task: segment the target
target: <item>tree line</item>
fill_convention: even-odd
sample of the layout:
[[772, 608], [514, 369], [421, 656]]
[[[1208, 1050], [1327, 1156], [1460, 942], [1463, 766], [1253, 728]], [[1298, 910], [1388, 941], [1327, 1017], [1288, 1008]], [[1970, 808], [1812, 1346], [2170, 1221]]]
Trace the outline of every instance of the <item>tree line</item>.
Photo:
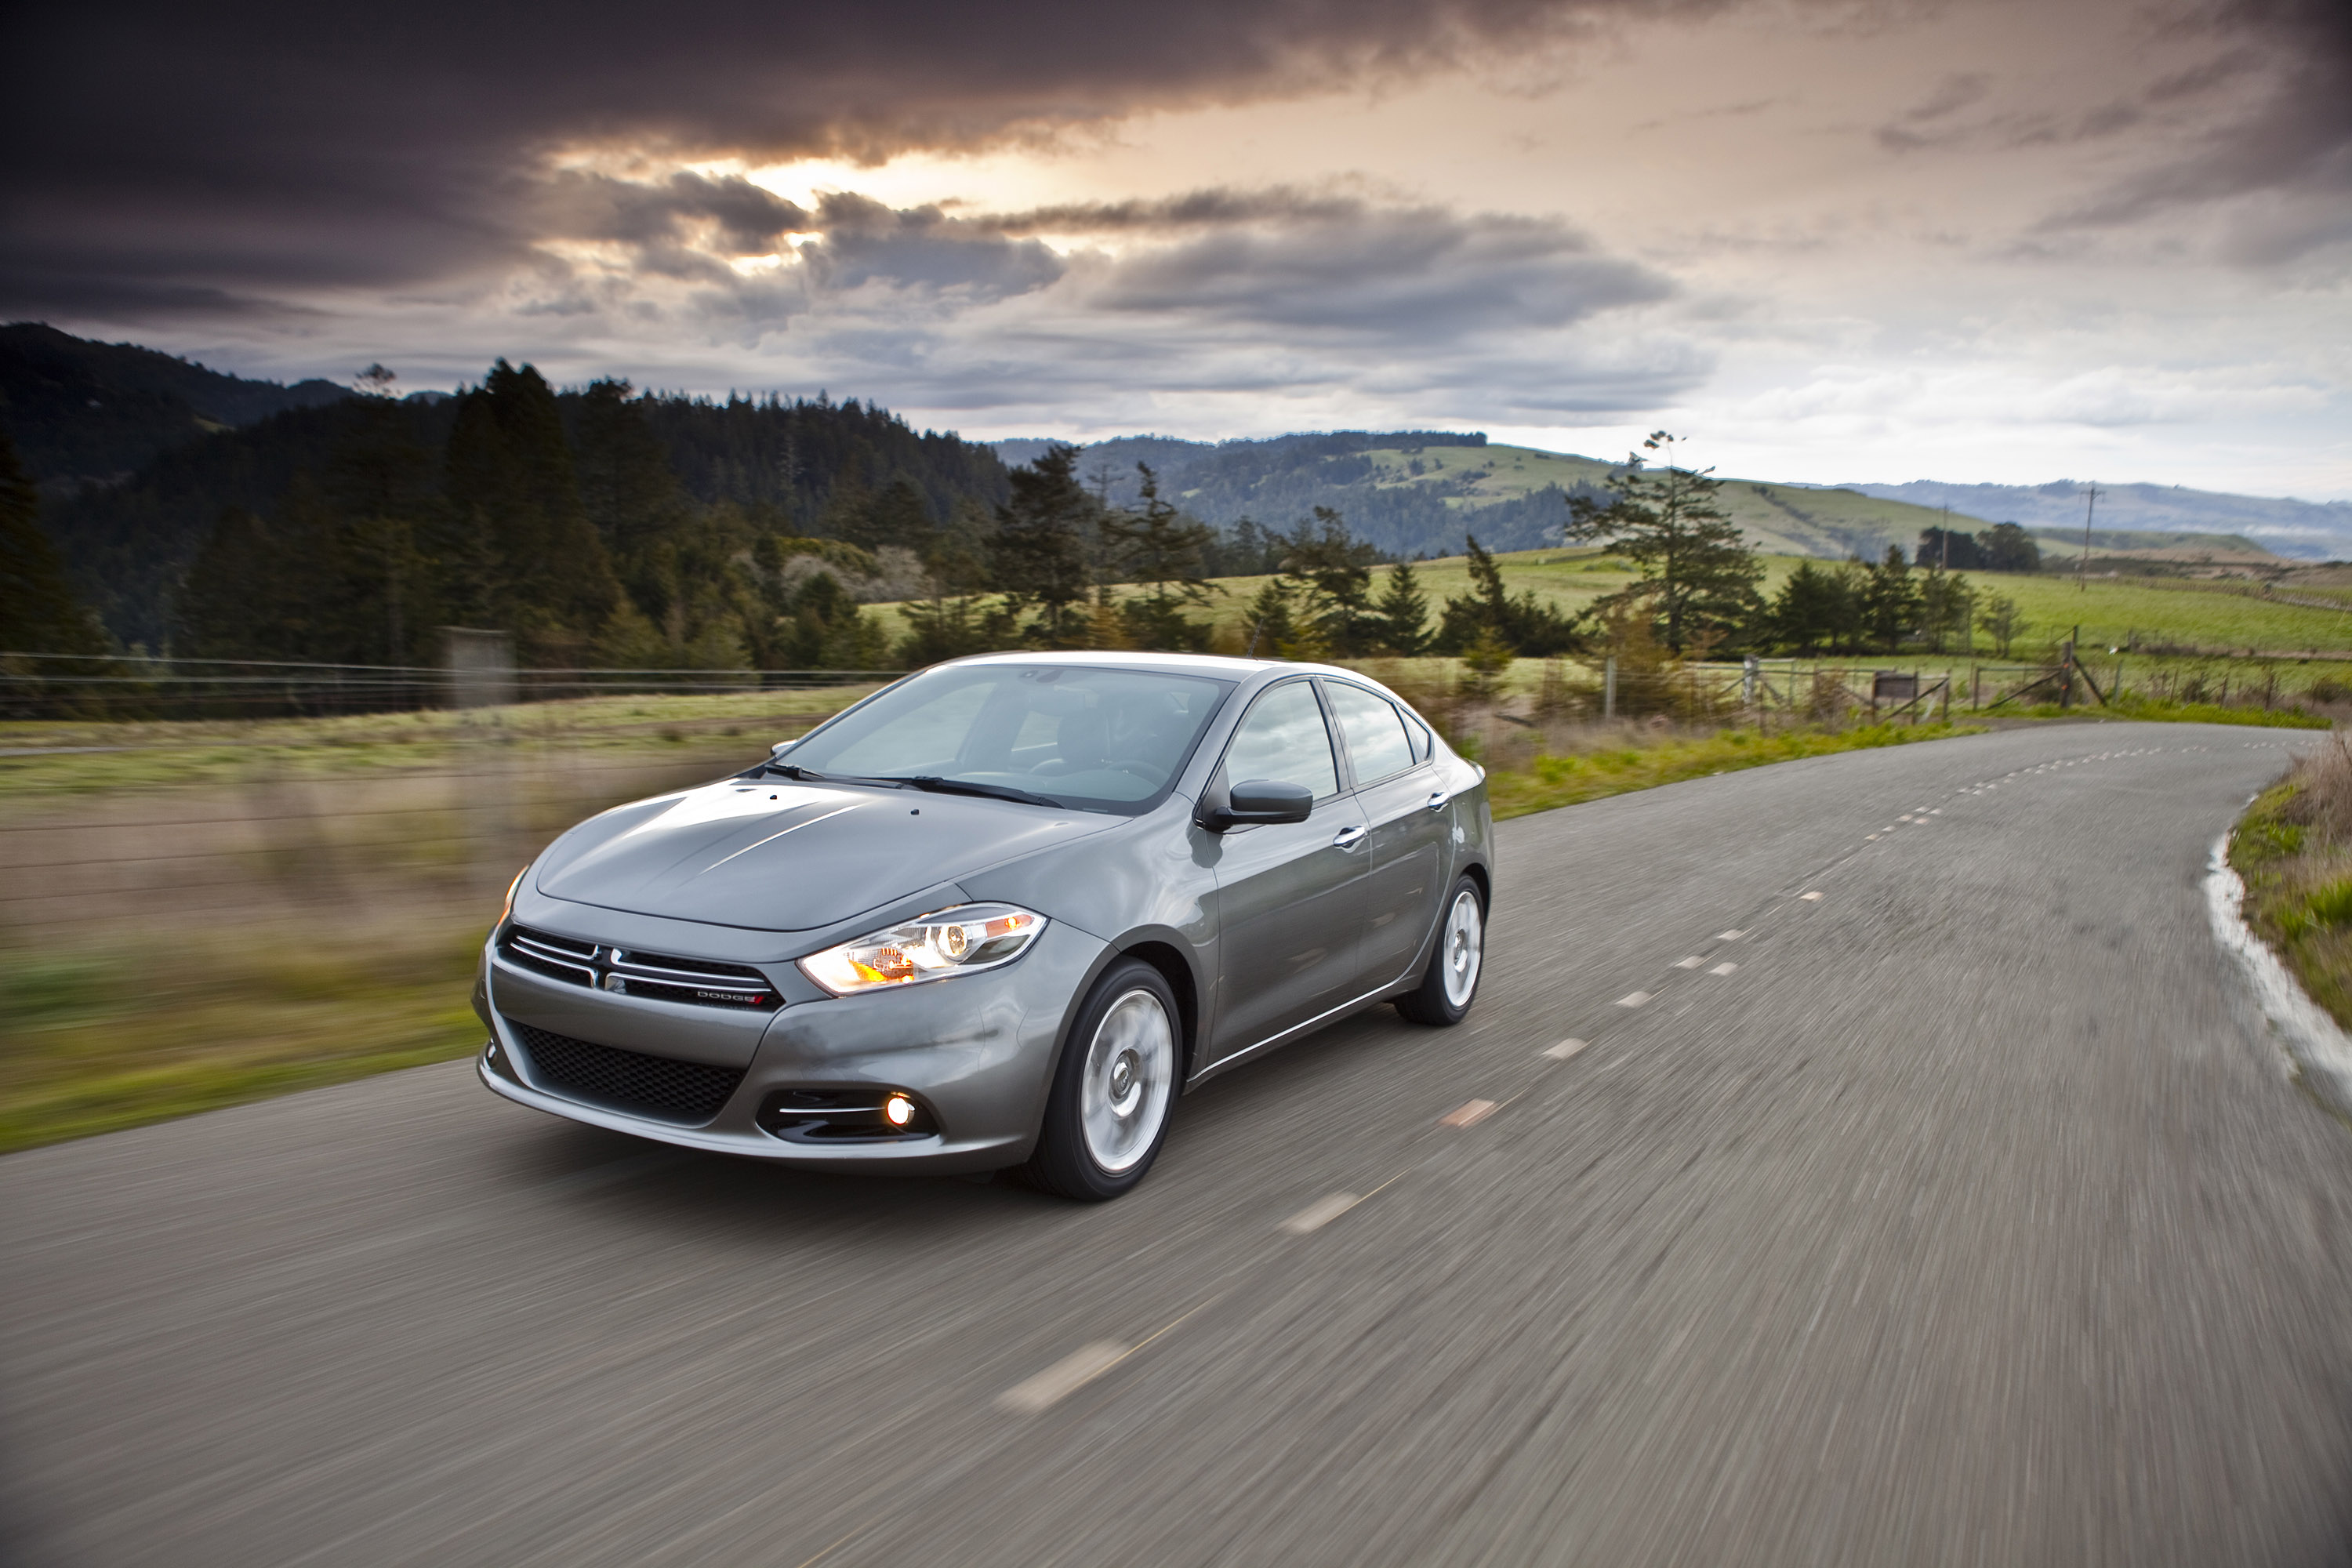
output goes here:
[[[605, 381], [561, 395], [530, 366], [499, 361], [478, 385], [426, 410], [380, 397], [278, 416], [301, 437], [215, 517], [173, 587], [162, 649], [188, 657], [401, 665], [433, 662], [444, 625], [507, 629], [526, 664], [648, 669], [884, 668], [1004, 647], [1120, 647], [1336, 658], [1454, 654], [1479, 668], [1644, 640], [1684, 658], [1742, 651], [1847, 654], [1947, 645], [1990, 630], [2004, 652], [2024, 624], [2009, 600], [1978, 594], [1958, 569], [2032, 569], [2035, 546], [2013, 523], [1972, 535], [1929, 530], [1916, 561], [1894, 547], [1879, 562], [1802, 563], [1768, 601], [1760, 560], [1716, 500], [1719, 481], [1675, 461], [1675, 437], [1659, 431], [1598, 491], [1566, 497], [1565, 541], [1600, 545], [1632, 566], [1634, 581], [1575, 615], [1507, 584], [1496, 554], [1467, 535], [1469, 590], [1433, 605], [1413, 563], [1383, 554], [1327, 505], [1286, 530], [1245, 518], [1221, 531], [1187, 513], [1144, 462], [1119, 486], [1079, 474], [1080, 449], [1059, 444], [1008, 473], [982, 448], [908, 430], [869, 405], [730, 402], [724, 411]], [[5, 647], [101, 649], [108, 639], [57, 585], [55, 560], [12, 573], [7, 604], [50, 600], [67, 608], [40, 621], [26, 611]], [[6, 491], [14, 537], [10, 560], [33, 561], [40, 533], [22, 479]], [[1234, 617], [1215, 577], [1265, 578]], [[905, 629], [894, 637], [868, 604], [898, 602]]]

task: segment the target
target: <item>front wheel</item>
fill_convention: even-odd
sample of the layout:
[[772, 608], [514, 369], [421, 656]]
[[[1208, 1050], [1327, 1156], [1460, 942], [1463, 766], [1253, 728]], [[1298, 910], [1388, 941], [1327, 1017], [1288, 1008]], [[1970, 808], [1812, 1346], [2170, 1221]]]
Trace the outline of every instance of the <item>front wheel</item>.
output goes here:
[[1461, 1022], [1474, 1000], [1483, 964], [1485, 910], [1476, 881], [1466, 874], [1457, 879], [1449, 897], [1436, 947], [1418, 988], [1394, 1001], [1399, 1013], [1411, 1021], [1433, 1026], [1448, 1026]]
[[1130, 959], [1116, 963], [1097, 980], [1078, 1015], [1058, 1066], [1028, 1173], [1036, 1185], [1078, 1201], [1102, 1201], [1119, 1196], [1140, 1182], [1161, 1146], [1177, 1086], [1179, 1058], [1176, 1002], [1165, 978], [1148, 963]]

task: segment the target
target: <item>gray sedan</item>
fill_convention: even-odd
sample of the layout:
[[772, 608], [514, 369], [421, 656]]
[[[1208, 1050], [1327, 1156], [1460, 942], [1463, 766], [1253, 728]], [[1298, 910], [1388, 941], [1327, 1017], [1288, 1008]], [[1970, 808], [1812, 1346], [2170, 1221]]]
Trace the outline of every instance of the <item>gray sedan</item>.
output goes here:
[[483, 1083], [520, 1104], [670, 1143], [829, 1170], [966, 1172], [1024, 1165], [1033, 1182], [1076, 1199], [1109, 1199], [1139, 1183], [1158, 1152], [1177, 1092], [1351, 1013], [1386, 1002], [1423, 1025], [1458, 1023], [1475, 996], [1491, 894], [1491, 823], [1483, 776], [1392, 692], [1339, 668], [1173, 655], [998, 655], [939, 665], [882, 689], [739, 775], [613, 809], [571, 829], [519, 876], [484, 952], [474, 1002], [491, 1034], [478, 1064]]

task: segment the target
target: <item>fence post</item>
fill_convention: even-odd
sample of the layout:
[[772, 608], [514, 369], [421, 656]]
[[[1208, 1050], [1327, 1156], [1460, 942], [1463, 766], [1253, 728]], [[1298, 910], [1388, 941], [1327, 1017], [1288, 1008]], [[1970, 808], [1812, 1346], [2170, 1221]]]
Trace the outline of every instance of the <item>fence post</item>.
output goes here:
[[450, 626], [442, 628], [445, 638], [445, 680], [449, 706], [459, 709], [511, 704], [515, 700], [516, 677], [511, 638], [507, 632]]
[[1606, 656], [1604, 665], [1603, 721], [1613, 720], [1616, 703], [1617, 681], [1617, 657], [1613, 654]]

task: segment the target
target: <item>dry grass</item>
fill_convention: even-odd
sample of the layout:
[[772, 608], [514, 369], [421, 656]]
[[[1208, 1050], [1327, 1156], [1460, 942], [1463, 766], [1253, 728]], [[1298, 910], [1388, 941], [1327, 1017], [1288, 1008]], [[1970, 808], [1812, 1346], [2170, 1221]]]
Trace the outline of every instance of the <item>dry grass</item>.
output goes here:
[[2277, 951], [2309, 994], [2347, 1027], [2352, 1027], [2352, 745], [2341, 731], [2294, 765], [2284, 778], [2258, 798], [2241, 821], [2230, 848], [2230, 860], [2246, 885], [2245, 915], [2252, 927]]

